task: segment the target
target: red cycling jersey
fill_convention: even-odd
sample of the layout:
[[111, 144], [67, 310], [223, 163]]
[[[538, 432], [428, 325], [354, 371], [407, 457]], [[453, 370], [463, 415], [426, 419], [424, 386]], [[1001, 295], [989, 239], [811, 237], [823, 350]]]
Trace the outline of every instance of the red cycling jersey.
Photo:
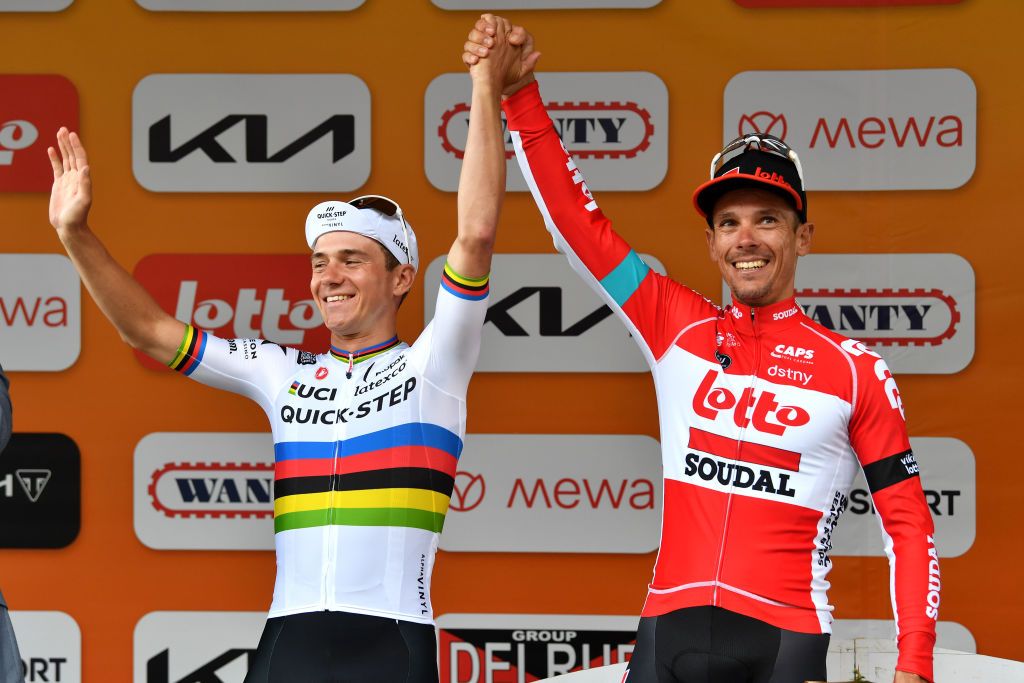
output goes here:
[[651, 367], [658, 397], [665, 483], [661, 546], [642, 616], [656, 616], [687, 606], [716, 605], [792, 631], [829, 634], [832, 617], [827, 595], [832, 533], [845, 507], [858, 465], [863, 468], [882, 527], [900, 652], [897, 668], [931, 679], [939, 585], [933, 526], [907, 435], [899, 391], [883, 359], [862, 345], [814, 323], [793, 299], [757, 309], [736, 303], [724, 310], [688, 288], [649, 269], [612, 228], [559, 139], [534, 83], [507, 99], [504, 106], [519, 164], [559, 251], [626, 324]]

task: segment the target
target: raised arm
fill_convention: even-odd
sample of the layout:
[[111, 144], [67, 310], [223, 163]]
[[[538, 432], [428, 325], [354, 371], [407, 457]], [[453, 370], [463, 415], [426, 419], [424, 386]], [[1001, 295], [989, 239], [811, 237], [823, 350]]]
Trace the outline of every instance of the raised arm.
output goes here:
[[57, 150], [50, 146], [47, 150], [53, 170], [54, 178], [49, 207], [49, 219], [70, 258], [95, 302], [115, 327], [124, 341], [162, 363], [169, 363], [174, 359], [185, 335], [185, 325], [162, 310], [149, 294], [110, 254], [88, 225], [87, 220], [92, 201], [91, 177], [86, 152], [77, 134], [61, 127], [57, 135]]

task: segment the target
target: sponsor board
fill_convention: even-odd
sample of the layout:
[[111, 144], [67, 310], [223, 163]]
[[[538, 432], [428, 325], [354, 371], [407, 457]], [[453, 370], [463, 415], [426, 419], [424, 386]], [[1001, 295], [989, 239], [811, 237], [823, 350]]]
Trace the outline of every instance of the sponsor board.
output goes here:
[[435, 5], [441, 8], [449, 10], [497, 10], [512, 9], [516, 10], [535, 9], [573, 9], [596, 8], [648, 8], [659, 4], [662, 0], [498, 0], [493, 4], [489, 4], [480, 0], [431, 0]]
[[78, 683], [82, 680], [81, 671], [81, 633], [77, 622], [68, 614], [58, 611], [32, 611], [12, 610], [10, 615], [22, 662], [25, 683]]
[[[838, 619], [832, 622], [832, 642], [860, 639], [887, 640], [895, 641], [896, 637], [895, 621], [890, 620], [870, 620]], [[977, 653], [976, 641], [972, 633], [960, 623], [940, 620], [936, 624], [936, 647], [968, 653]]]
[[72, 543], [79, 534], [81, 515], [81, 482], [79, 449], [73, 440], [66, 435], [54, 433], [14, 433], [0, 459], [0, 518], [4, 523], [0, 525], [0, 548], [62, 548]]
[[[483, 372], [646, 372], [649, 368], [636, 344], [623, 324], [570, 267], [565, 257], [559, 254], [495, 254], [492, 263], [488, 307], [477, 370]], [[441, 256], [431, 262], [425, 274], [424, 320], [433, 319], [437, 298], [432, 294], [438, 289], [445, 258]], [[664, 274], [666, 269], [655, 257], [644, 254], [641, 258], [655, 271]]]
[[[668, 95], [666, 86], [656, 75], [645, 72], [547, 72], [537, 75], [549, 114], [566, 147], [578, 161], [591, 190], [645, 191], [661, 184], [667, 171]], [[465, 73], [449, 73], [437, 77], [428, 86], [425, 97], [424, 149], [427, 177], [440, 190], [456, 192], [467, 136], [472, 81]], [[507, 178], [506, 186], [509, 191], [524, 191], [528, 189], [516, 161], [511, 139], [506, 133]]]
[[446, 683], [482, 683], [496, 681], [536, 681], [575, 671], [613, 665], [628, 661], [634, 648], [639, 617], [633, 616], [494, 614], [446, 614], [437, 617], [440, 679]]
[[134, 662], [133, 683], [242, 683], [259, 640], [266, 618], [266, 612], [163, 611], [147, 613], [136, 624], [133, 640]]
[[724, 92], [723, 140], [727, 142], [740, 135], [753, 132], [769, 133], [785, 140], [800, 155], [807, 190], [930, 190], [959, 188], [971, 178], [975, 170], [977, 101], [975, 85], [968, 75], [956, 69], [917, 69], [860, 71], [747, 71], [732, 77]]
[[58, 371], [66, 369], [77, 361], [81, 347], [81, 294], [80, 279], [71, 262], [66, 256], [54, 254], [0, 254], [0, 347], [4, 350], [3, 363], [6, 371]]
[[[935, 545], [940, 557], [957, 557], [967, 552], [974, 542], [976, 531], [976, 497], [975, 458], [969, 447], [961, 440], [950, 438], [916, 437], [910, 439], [912, 449], [921, 468], [921, 482], [935, 527]], [[885, 556], [880, 527], [862, 471], [858, 471], [849, 498], [846, 512], [840, 520], [833, 537], [832, 556]]]
[[[975, 276], [970, 263], [956, 254], [811, 254], [800, 259], [796, 277], [796, 299], [808, 315], [825, 327], [862, 342], [883, 357], [893, 373], [950, 374], [963, 370], [973, 359], [975, 344]], [[730, 301], [729, 288], [723, 282], [723, 301]]]
[[876, 7], [918, 5], [935, 5], [958, 4], [963, 0], [734, 0], [741, 6], [752, 8], [783, 8], [806, 7]]
[[[47, 146], [56, 144], [55, 133], [63, 125], [74, 131], [78, 129], [79, 102], [76, 87], [66, 78], [59, 75], [0, 75], [0, 92], [4, 93], [0, 101], [0, 192], [50, 192], [53, 181], [53, 173], [46, 151]], [[41, 6], [34, 11], [47, 11], [45, 2], [27, 3]], [[8, 9], [0, 3], [0, 12]], [[53, 6], [50, 11], [64, 8]]]
[[562, 435], [470, 434], [466, 437], [440, 547], [447, 551], [587, 553], [648, 553], [658, 548], [660, 537], [660, 518], [662, 503], [660, 444], [651, 437], [639, 435]]
[[0, 0], [0, 12], [55, 12], [64, 10], [72, 4], [73, 0]]
[[270, 433], [152, 433], [144, 437], [135, 448], [133, 481], [135, 533], [142, 543], [156, 549], [252, 550], [274, 550], [273, 504], [274, 450]]
[[157, 192], [323, 192], [352, 191], [365, 183], [370, 173], [370, 94], [365, 82], [348, 74], [155, 74], [142, 79], [133, 92], [133, 168], [136, 179], [146, 189]]
[[[178, 319], [223, 338], [244, 340], [261, 339], [284, 345], [323, 353], [330, 347], [330, 332], [326, 329], [309, 289], [309, 255], [171, 254], [154, 254], [142, 258], [135, 267], [134, 276], [149, 292], [163, 309]], [[143, 365], [156, 369], [163, 365], [136, 350], [135, 355]]]
[[291, 12], [306, 11], [349, 11], [361, 6], [366, 0], [289, 0], [286, 4], [279, 0], [135, 0], [139, 5], [151, 11], [174, 11], [247, 12], [270, 11], [278, 12], [285, 11]]

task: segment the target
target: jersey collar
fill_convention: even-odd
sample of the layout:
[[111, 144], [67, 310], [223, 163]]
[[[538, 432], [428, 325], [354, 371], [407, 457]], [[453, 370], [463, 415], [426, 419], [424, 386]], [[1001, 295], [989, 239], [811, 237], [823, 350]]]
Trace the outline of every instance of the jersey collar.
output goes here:
[[398, 346], [401, 343], [396, 335], [385, 342], [361, 349], [352, 351], [341, 349], [333, 345], [330, 346], [330, 355], [335, 359], [345, 363], [352, 364], [359, 363], [387, 352]]
[[725, 311], [725, 316], [733, 318], [733, 324], [739, 332], [751, 335], [759, 334], [768, 331], [785, 328], [803, 320], [807, 317], [793, 296], [782, 301], [767, 306], [757, 307], [748, 306], [735, 300]]

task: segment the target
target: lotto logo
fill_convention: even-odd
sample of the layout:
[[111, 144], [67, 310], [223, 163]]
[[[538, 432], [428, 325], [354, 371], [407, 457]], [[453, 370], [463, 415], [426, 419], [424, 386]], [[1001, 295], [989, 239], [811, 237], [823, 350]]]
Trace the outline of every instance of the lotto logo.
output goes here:
[[74, 85], [63, 76], [53, 75], [0, 75], [0, 136], [0, 192], [48, 192], [52, 184], [52, 171], [45, 150], [55, 139], [55, 133], [61, 125], [73, 130], [78, 130], [78, 96]]

